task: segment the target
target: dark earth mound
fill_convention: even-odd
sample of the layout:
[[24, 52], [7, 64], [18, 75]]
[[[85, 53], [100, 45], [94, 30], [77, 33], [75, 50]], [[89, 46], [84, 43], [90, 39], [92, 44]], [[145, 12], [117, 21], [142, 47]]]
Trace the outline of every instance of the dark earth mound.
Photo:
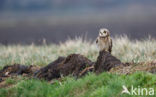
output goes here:
[[106, 71], [108, 71], [112, 68], [116, 66], [118, 66], [122, 64], [120, 60], [113, 56], [108, 52], [104, 51], [100, 51], [99, 54], [99, 55], [95, 64], [95, 72], [100, 73]]
[[4, 80], [9, 77], [14, 76], [20, 75], [25, 76], [41, 79], [47, 80], [49, 81], [53, 79], [57, 79], [63, 77], [61, 76], [66, 76], [71, 75], [77, 78], [82, 76], [88, 73], [89, 72], [96, 72], [97, 74], [108, 71], [114, 73], [125, 74], [129, 74], [138, 71], [147, 71], [152, 73], [156, 73], [156, 62], [146, 63], [121, 63], [121, 61], [115, 57], [110, 54], [110, 53], [105, 51], [101, 51], [100, 53], [99, 51], [99, 55], [96, 62], [93, 62], [87, 58], [82, 55], [78, 54], [71, 54], [66, 57], [60, 57], [51, 63], [46, 66], [41, 68], [36, 66], [28, 66], [16, 64], [14, 65], [6, 66], [1, 70], [0, 71], [0, 82]]
[[1, 70], [0, 71], [0, 81], [1, 81], [7, 77], [19, 75], [26, 75], [24, 76], [28, 75], [26, 76], [32, 76], [35, 71], [39, 69], [39, 67], [37, 66], [31, 66], [33, 65], [29, 66], [17, 64], [13, 64], [15, 65], [6, 66]]
[[60, 76], [60, 72], [58, 68], [58, 66], [64, 59], [65, 61], [65, 57], [59, 57], [58, 59], [53, 62], [42, 68], [36, 72], [35, 73], [34, 75], [36, 79], [37, 78], [41, 79], [41, 78], [46, 80], [50, 80], [55, 78], [59, 78]]
[[[92, 72], [94, 71], [100, 73], [105, 71], [109, 71], [110, 69], [114, 67], [123, 64], [120, 61], [109, 53], [105, 51], [101, 51], [97, 59], [96, 63], [93, 62], [87, 58], [82, 55], [78, 54], [72, 54], [66, 57], [60, 57], [56, 60], [45, 67], [41, 68], [35, 75], [35, 77], [41, 79], [50, 80], [56, 78], [60, 78], [62, 76], [66, 76], [71, 75], [77, 77], [75, 78], [80, 77], [88, 73], [88, 72]], [[94, 66], [95, 64], [95, 68], [94, 70]]]
[[42, 68], [34, 75], [38, 78], [42, 78], [48, 80], [50, 80], [56, 78], [60, 78], [61, 76], [65, 76], [72, 75], [78, 77], [82, 75], [83, 75], [83, 73], [85, 73], [87, 72], [83, 72], [82, 74], [82, 71], [86, 68], [87, 68], [93, 65], [94, 63], [90, 60], [83, 56], [79, 54], [72, 54], [66, 57], [67, 58], [63, 57], [59, 57], [58, 59], [51, 63], [47, 66], [43, 68]]

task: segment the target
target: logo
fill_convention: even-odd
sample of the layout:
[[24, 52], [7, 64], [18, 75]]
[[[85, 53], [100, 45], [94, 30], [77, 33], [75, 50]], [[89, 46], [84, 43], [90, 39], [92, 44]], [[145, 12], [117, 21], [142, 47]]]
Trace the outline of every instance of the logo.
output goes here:
[[139, 85], [136, 89], [134, 86], [131, 86], [130, 91], [128, 89], [124, 84], [122, 87], [123, 89], [121, 93], [123, 94], [134, 95], [142, 95], [140, 96], [147, 95], [154, 95], [154, 88], [141, 88]]

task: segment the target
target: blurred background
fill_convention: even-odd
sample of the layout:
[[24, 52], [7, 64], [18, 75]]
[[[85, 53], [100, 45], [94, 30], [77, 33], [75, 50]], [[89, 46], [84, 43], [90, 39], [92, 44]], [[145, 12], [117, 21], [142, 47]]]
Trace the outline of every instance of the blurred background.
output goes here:
[[77, 36], [82, 36], [88, 39], [95, 40], [98, 34], [99, 28], [103, 27], [108, 28], [111, 32], [112, 36], [119, 36], [125, 34], [131, 39], [145, 39], [150, 35], [154, 38], [156, 38], [156, 0], [0, 0], [0, 44], [6, 44], [4, 45], [13, 44], [29, 44], [33, 43], [38, 44], [42, 44], [44, 39], [48, 43], [57, 43], [62, 42], [70, 38], [74, 38]]

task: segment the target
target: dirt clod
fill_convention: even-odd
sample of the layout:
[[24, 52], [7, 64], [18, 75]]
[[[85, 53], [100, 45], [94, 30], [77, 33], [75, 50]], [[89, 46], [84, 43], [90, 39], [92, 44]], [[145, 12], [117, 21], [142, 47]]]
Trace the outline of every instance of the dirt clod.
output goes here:
[[40, 71], [39, 69], [39, 71], [36, 75], [37, 78], [42, 78], [48, 80], [55, 79], [53, 78], [58, 78], [62, 76], [72, 75], [78, 77], [87, 72], [85, 72], [82, 74], [81, 73], [84, 69], [88, 67], [93, 65], [93, 62], [92, 62], [87, 58], [79, 54], [72, 54], [66, 57], [67, 58], [63, 57], [59, 57], [58, 59], [51, 63], [47, 66], [43, 68], [42, 67]]
[[34, 72], [38, 69], [40, 69], [36, 66], [29, 66], [17, 64], [15, 64], [13, 65], [6, 66], [1, 70], [0, 71], [0, 81], [4, 81], [2, 80], [4, 79], [11, 76], [24, 75], [29, 75], [27, 76], [33, 75]]
[[95, 72], [100, 73], [106, 71], [108, 71], [112, 68], [118, 66], [122, 64], [120, 60], [113, 56], [108, 52], [104, 51], [100, 51], [99, 54], [99, 55], [96, 62], [95, 63]]
[[59, 78], [60, 76], [60, 70], [58, 69], [58, 65], [66, 58], [64, 57], [59, 57], [58, 59], [44, 67], [37, 71], [34, 76], [36, 78], [42, 79], [49, 80], [56, 78]]

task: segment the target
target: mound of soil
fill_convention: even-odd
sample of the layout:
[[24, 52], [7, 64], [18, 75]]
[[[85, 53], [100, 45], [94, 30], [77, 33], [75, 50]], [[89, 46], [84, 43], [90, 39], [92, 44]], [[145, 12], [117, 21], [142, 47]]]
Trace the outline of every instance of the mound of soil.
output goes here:
[[96, 73], [100, 73], [105, 71], [109, 71], [110, 69], [117, 66], [122, 65], [121, 61], [115, 57], [113, 56], [108, 52], [104, 51], [100, 51], [99, 54], [99, 55], [96, 62], [95, 63], [95, 71]]
[[39, 72], [38, 71], [35, 75], [35, 77], [40, 78], [47, 80], [52, 80], [50, 79], [58, 78], [62, 76], [65, 76], [72, 75], [76, 77], [82, 76], [83, 75], [89, 71], [93, 70], [93, 68], [85, 69], [87, 68], [94, 65], [94, 63], [90, 60], [82, 55], [78, 54], [72, 54], [66, 57], [67, 58], [63, 57], [59, 57], [58, 59], [51, 63], [47, 66], [43, 68], [40, 69]]
[[40, 79], [44, 79], [49, 81], [53, 79], [57, 79], [63, 77], [61, 76], [66, 76], [71, 75], [77, 78], [82, 76], [88, 73], [89, 72], [96, 72], [97, 74], [100, 73], [108, 71], [110, 72], [122, 74], [128, 74], [132, 73], [136, 71], [147, 71], [152, 73], [156, 73], [156, 62], [148, 63], [121, 63], [121, 61], [115, 57], [110, 54], [110, 53], [105, 51], [101, 51], [100, 53], [99, 51], [99, 55], [96, 62], [93, 62], [87, 58], [82, 55], [78, 54], [73, 54], [69, 55], [66, 57], [60, 57], [51, 63], [46, 66], [41, 68], [36, 66], [27, 66], [18, 64], [7, 66], [6, 66], [1, 70], [0, 71], [0, 82], [4, 80], [5, 78], [16, 75], [21, 75], [33, 77]]
[[33, 75], [34, 72], [40, 68], [37, 66], [31, 66], [33, 65], [29, 66], [17, 64], [15, 64], [13, 65], [6, 66], [1, 70], [0, 71], [0, 81], [1, 81], [7, 77], [19, 75], [25, 75], [26, 77], [26, 75], [30, 76]]
[[58, 65], [62, 62], [63, 62], [64, 59], [65, 61], [65, 57], [59, 57], [58, 59], [44, 67], [37, 71], [34, 75], [35, 78], [43, 79], [48, 80], [50, 80], [55, 78], [59, 78], [60, 76], [60, 70], [58, 69]]

